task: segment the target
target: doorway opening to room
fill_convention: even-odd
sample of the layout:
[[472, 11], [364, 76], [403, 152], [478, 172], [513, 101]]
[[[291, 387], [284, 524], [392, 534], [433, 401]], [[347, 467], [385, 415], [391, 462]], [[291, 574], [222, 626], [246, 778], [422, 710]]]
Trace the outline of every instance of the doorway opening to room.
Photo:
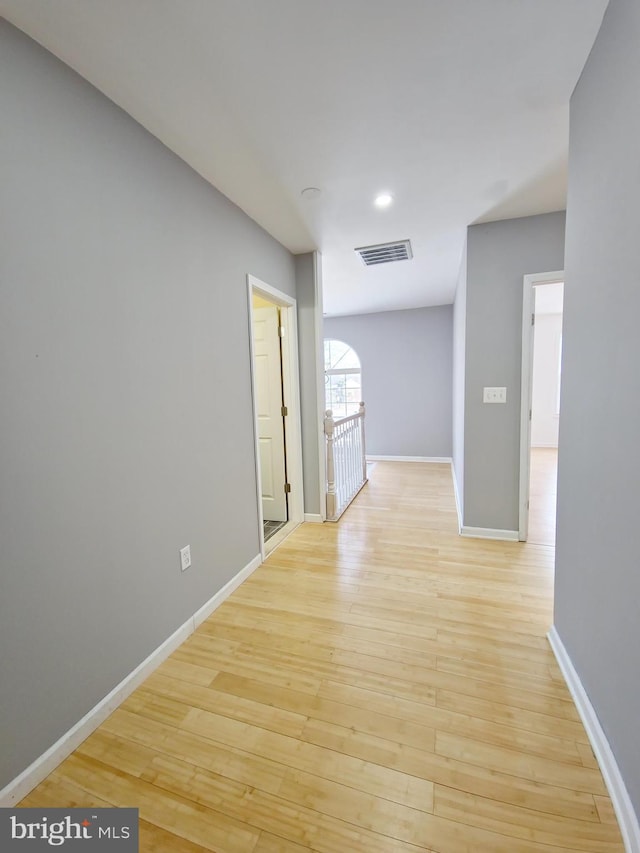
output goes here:
[[522, 394], [519, 540], [555, 547], [557, 486], [558, 434], [559, 428], [562, 358], [563, 272], [525, 276], [523, 302]]
[[263, 557], [276, 547], [303, 519], [302, 462], [298, 376], [297, 338], [295, 300], [250, 275], [248, 279], [253, 403], [255, 438], [257, 496], [260, 527], [260, 546]]

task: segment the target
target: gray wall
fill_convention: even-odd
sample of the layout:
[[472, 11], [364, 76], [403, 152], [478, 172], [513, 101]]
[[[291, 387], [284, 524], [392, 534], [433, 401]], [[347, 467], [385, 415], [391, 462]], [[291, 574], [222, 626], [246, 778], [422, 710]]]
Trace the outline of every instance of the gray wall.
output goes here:
[[555, 624], [606, 733], [636, 809], [640, 815], [640, 641], [638, 602], [640, 598], [640, 561], [634, 535], [640, 513], [640, 390], [639, 277], [640, 263], [640, 212], [636, 192], [640, 184], [640, 112], [637, 107], [640, 82], [640, 6], [636, 0], [612, 0], [596, 43], [571, 103], [570, 175], [568, 196], [562, 392], [559, 455], [558, 511]]
[[464, 408], [465, 386], [465, 350], [466, 316], [467, 258], [467, 249], [465, 241], [456, 290], [453, 312], [453, 403], [452, 417], [453, 421], [452, 448], [453, 474], [460, 504], [459, 509], [461, 513], [464, 503]]
[[[3, 401], [0, 449], [1, 514], [0, 665], [0, 787], [6, 784], [78, 720], [144, 658], [258, 553], [254, 449], [250, 395], [246, 273], [251, 273], [295, 296], [294, 260], [290, 254], [105, 97], [23, 35], [0, 20], [0, 396]], [[178, 549], [190, 542], [194, 564], [185, 574], [179, 570]]]
[[363, 395], [366, 406], [366, 430], [367, 452], [374, 455], [451, 457], [452, 379], [452, 305], [324, 319], [324, 336], [344, 341], [354, 348], [361, 360]]
[[296, 256], [295, 263], [297, 294], [297, 315], [299, 342], [300, 396], [302, 429], [302, 441], [304, 476], [304, 501], [305, 513], [318, 515], [321, 511], [320, 504], [319, 438], [324, 436], [323, 415], [320, 394], [324, 395], [324, 389], [319, 387], [319, 364], [323, 364], [323, 354], [317, 318], [322, 316], [321, 284], [318, 280], [321, 260], [316, 252]]
[[[525, 274], [562, 270], [564, 265], [564, 211], [543, 215], [476, 225], [468, 228], [467, 257], [465, 386], [464, 419], [464, 523], [468, 526], [517, 531], [519, 522], [519, 470], [522, 314], [523, 278]], [[483, 386], [507, 386], [507, 404], [482, 404]]]

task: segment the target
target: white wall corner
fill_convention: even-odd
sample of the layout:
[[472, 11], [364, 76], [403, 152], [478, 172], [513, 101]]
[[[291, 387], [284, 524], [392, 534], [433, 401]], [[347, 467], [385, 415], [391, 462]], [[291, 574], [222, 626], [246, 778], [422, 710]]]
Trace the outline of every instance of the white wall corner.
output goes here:
[[0, 791], [0, 808], [12, 807], [26, 796], [38, 785], [88, 737], [118, 707], [151, 675], [153, 671], [177, 649], [195, 630], [262, 562], [262, 555], [257, 555], [202, 607], [190, 617], [127, 676], [105, 697], [57, 741], [18, 776]]
[[324, 520], [321, 514], [311, 513], [304, 513], [304, 521], [308, 523], [323, 523]]
[[314, 323], [316, 358], [316, 395], [318, 438], [319, 504], [320, 514], [322, 523], [326, 520], [326, 439], [324, 429], [325, 397], [324, 352], [324, 322], [323, 301], [324, 297], [323, 288], [322, 256], [319, 251], [313, 251], [314, 273], [314, 294], [315, 310]]
[[640, 825], [615, 758], [600, 722], [568, 653], [557, 631], [555, 625], [548, 634], [548, 639], [581, 718], [613, 804], [623, 839], [626, 853], [640, 853]]
[[519, 531], [515, 530], [510, 530], [463, 526], [460, 528], [460, 535], [466, 537], [473, 538], [490, 539], [504, 541], [519, 541]]

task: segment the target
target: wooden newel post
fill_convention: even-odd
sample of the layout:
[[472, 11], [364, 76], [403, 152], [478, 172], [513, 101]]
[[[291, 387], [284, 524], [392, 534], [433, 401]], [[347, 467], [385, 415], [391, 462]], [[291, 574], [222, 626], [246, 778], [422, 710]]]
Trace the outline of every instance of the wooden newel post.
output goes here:
[[362, 463], [363, 469], [362, 475], [363, 477], [363, 482], [367, 482], [367, 466], [366, 455], [365, 432], [365, 403], [360, 400], [359, 409], [360, 420], [361, 440]]
[[325, 410], [324, 428], [326, 439], [327, 490], [326, 503], [327, 519], [333, 519], [336, 514], [336, 489], [335, 476], [334, 453], [334, 422], [332, 410]]

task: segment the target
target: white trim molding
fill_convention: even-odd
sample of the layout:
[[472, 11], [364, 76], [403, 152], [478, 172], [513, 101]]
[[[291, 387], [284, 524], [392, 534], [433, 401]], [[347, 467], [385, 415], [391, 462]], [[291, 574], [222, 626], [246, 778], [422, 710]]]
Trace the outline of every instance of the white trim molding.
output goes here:
[[233, 591], [262, 564], [262, 555], [257, 555], [203, 606], [199, 609], [130, 673], [105, 697], [44, 753], [40, 756], [19, 775], [0, 791], [0, 808], [11, 807], [21, 800], [40, 783], [86, 739], [115, 710], [160, 666]]
[[193, 632], [252, 574], [263, 562], [260, 554], [258, 554], [242, 569], [233, 577], [193, 615]]
[[547, 634], [550, 644], [581, 718], [609, 793], [619, 824], [625, 847], [626, 853], [640, 853], [640, 825], [614, 755], [595, 711], [576, 670], [555, 626]]
[[291, 490], [288, 497], [289, 523], [286, 528], [287, 535], [304, 519], [304, 505], [302, 437], [297, 320], [297, 303], [294, 298], [252, 275], [247, 273], [248, 344], [249, 345], [254, 438], [254, 449], [257, 509], [259, 522], [260, 549], [263, 560], [274, 547], [274, 540], [267, 549], [264, 539], [259, 437], [253, 332], [253, 294], [258, 294], [281, 309], [280, 317], [284, 332], [281, 342], [282, 386], [284, 404], [289, 410], [285, 432], [285, 450], [287, 474]]
[[465, 526], [461, 526], [460, 531], [460, 535], [465, 537], [474, 538], [490, 539], [504, 541], [519, 541], [519, 531]]
[[461, 504], [456, 475], [454, 464], [452, 459], [451, 464], [451, 471], [456, 508], [458, 521], [458, 532], [461, 534], [463, 527], [462, 505]]
[[373, 455], [367, 454], [365, 459], [369, 462], [380, 461], [405, 462], [418, 462], [451, 464], [452, 460], [451, 457], [434, 457], [412, 456], [400, 456], [378, 455]]
[[304, 521], [308, 523], [323, 523], [324, 520], [321, 514], [311, 513], [304, 513]]

